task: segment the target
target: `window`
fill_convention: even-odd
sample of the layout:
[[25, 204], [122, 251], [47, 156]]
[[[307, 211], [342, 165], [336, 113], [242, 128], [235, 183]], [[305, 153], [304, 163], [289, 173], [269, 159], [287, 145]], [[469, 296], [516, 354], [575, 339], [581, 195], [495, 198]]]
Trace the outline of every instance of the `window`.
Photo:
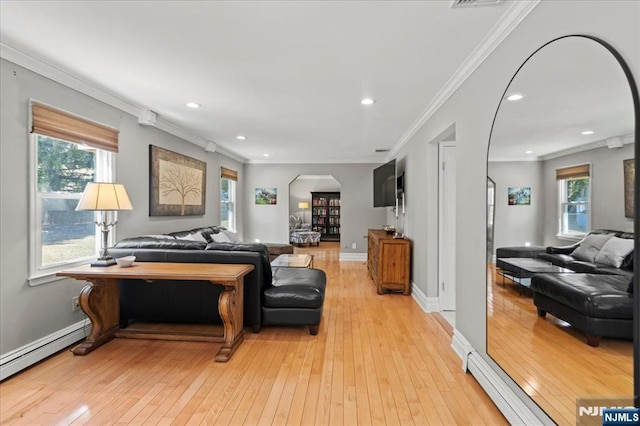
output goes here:
[[575, 166], [556, 170], [556, 178], [558, 182], [559, 190], [559, 236], [570, 238], [581, 238], [587, 234], [590, 230], [590, 218], [589, 214], [590, 192], [590, 165]]
[[[37, 285], [53, 280], [53, 274], [63, 268], [94, 260], [100, 245], [100, 233], [94, 222], [94, 211], [74, 211], [88, 181], [111, 181], [113, 177], [113, 147], [92, 141], [92, 125], [102, 131], [104, 127], [52, 108], [33, 103], [33, 129], [31, 139], [31, 172], [32, 178], [30, 256], [30, 285]], [[78, 132], [77, 123], [82, 123], [82, 131]], [[115, 133], [117, 149], [117, 131], [108, 129]]]
[[221, 167], [221, 187], [220, 192], [221, 196], [220, 209], [220, 225], [236, 233], [236, 215], [235, 208], [236, 192], [237, 172], [227, 168]]

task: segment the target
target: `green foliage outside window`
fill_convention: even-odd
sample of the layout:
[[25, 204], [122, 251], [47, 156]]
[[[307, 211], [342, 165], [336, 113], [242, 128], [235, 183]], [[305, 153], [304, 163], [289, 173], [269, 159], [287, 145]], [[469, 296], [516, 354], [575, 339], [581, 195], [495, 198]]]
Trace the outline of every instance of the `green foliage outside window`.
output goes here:
[[95, 169], [95, 152], [88, 150], [80, 149], [79, 145], [38, 135], [38, 192], [53, 192], [82, 193], [87, 183], [94, 181]]

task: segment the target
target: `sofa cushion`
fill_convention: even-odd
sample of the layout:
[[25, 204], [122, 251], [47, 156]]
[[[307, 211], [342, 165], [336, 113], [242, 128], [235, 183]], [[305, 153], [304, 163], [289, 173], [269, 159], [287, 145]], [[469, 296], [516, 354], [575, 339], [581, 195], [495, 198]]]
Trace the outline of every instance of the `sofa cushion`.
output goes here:
[[265, 307], [274, 308], [301, 308], [316, 309], [321, 308], [323, 303], [326, 284], [326, 275], [323, 270], [304, 268], [296, 268], [281, 267], [277, 268], [273, 268], [273, 275], [272, 286], [264, 290], [263, 295], [263, 302]]
[[193, 250], [202, 250], [206, 248], [206, 243], [199, 241], [195, 241], [178, 239], [156, 238], [142, 236], [144, 237], [135, 237], [124, 239], [116, 243], [114, 247], [117, 248], [128, 248], [151, 249], [170, 249]]
[[589, 234], [583, 239], [578, 247], [570, 254], [576, 259], [589, 262], [594, 262], [597, 255], [607, 241], [614, 237], [614, 234]]
[[627, 291], [628, 293], [633, 294], [634, 284], [634, 280], [632, 275], [628, 285]]
[[532, 279], [530, 289], [535, 292], [546, 296], [587, 316], [595, 318], [633, 319], [633, 299], [627, 291], [628, 281], [627, 277], [616, 275], [590, 274], [537, 274]]
[[542, 253], [538, 254], [537, 258], [547, 261], [557, 266], [568, 268], [570, 263], [576, 261], [571, 255], [565, 254], [560, 254]]
[[602, 247], [595, 258], [595, 262], [609, 265], [620, 268], [625, 258], [634, 250], [634, 239], [620, 238], [614, 236], [607, 241]]

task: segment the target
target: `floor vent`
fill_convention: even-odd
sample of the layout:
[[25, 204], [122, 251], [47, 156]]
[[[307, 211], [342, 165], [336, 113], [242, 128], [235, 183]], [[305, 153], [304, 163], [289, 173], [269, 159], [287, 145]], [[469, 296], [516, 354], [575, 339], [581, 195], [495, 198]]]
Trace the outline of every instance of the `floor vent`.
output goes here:
[[476, 7], [477, 6], [496, 6], [501, 4], [504, 0], [453, 0], [450, 7], [453, 8]]
[[375, 153], [386, 153], [390, 151], [390, 149], [375, 149]]

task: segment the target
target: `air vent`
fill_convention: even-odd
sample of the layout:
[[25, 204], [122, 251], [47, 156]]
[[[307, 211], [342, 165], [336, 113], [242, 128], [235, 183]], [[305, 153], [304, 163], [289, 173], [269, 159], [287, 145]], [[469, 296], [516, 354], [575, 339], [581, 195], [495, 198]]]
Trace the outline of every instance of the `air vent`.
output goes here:
[[390, 149], [375, 149], [375, 153], [386, 153], [390, 151]]
[[450, 7], [453, 8], [476, 7], [477, 6], [496, 6], [501, 4], [504, 0], [453, 0]]

